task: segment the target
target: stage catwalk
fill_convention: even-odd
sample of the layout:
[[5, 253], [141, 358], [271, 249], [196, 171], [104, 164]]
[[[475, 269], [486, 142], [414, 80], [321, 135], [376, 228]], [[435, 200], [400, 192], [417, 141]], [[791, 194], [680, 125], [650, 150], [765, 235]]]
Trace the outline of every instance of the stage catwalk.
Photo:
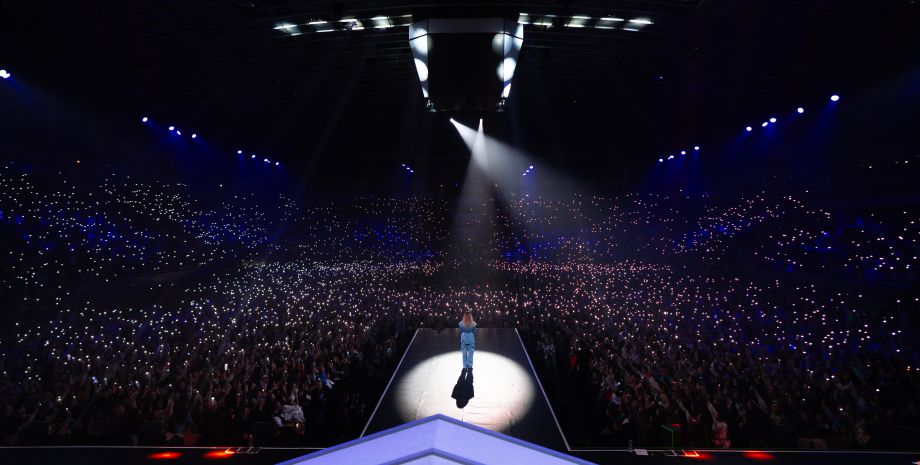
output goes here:
[[567, 449], [551, 409], [530, 364], [517, 331], [513, 329], [478, 329], [476, 335], [476, 348], [474, 356], [473, 383], [474, 395], [463, 408], [459, 408], [463, 403], [451, 397], [462, 371], [462, 360], [459, 329], [455, 328], [440, 331], [424, 328], [417, 331], [386, 391], [376, 408], [363, 434], [368, 435], [438, 413], [539, 445], [563, 451]]

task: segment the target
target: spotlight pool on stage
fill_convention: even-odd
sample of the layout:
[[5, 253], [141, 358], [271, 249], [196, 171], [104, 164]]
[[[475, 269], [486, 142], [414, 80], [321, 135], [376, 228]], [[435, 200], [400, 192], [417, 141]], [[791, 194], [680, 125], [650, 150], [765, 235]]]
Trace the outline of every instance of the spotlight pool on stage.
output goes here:
[[474, 396], [463, 409], [458, 408], [451, 394], [462, 369], [462, 358], [457, 337], [458, 350], [454, 353], [448, 353], [432, 357], [422, 361], [409, 372], [399, 386], [393, 386], [396, 402], [407, 407], [400, 410], [404, 424], [436, 414], [442, 414], [481, 427], [500, 432], [507, 431], [529, 411], [535, 397], [540, 394], [538, 386], [531, 380], [528, 372], [516, 362], [499, 354], [478, 350], [474, 351]]
[[462, 370], [459, 328], [437, 330], [425, 328], [417, 330], [378, 404], [374, 409], [362, 435], [365, 436], [436, 414], [440, 414], [552, 449], [567, 451], [568, 447], [544, 392], [534, 372], [516, 329], [477, 328], [473, 368], [474, 397], [461, 409], [451, 396]]

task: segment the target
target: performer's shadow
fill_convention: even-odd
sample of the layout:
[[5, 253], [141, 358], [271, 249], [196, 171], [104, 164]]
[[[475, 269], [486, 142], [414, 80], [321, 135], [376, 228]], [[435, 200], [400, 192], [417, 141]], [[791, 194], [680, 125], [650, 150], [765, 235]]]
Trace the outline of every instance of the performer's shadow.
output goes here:
[[456, 399], [456, 404], [458, 408], [465, 408], [470, 399], [474, 397], [473, 380], [473, 375], [471, 371], [464, 369], [461, 373], [456, 384], [453, 389], [452, 398]]

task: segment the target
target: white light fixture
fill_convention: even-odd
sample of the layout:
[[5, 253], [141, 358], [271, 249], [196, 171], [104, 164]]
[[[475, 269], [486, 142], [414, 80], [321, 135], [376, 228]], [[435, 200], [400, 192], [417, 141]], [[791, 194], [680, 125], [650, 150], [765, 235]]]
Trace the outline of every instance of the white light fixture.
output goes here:
[[322, 24], [326, 24], [328, 22], [324, 21], [315, 21], [307, 23], [310, 25]]
[[625, 21], [625, 20], [621, 18], [611, 17], [605, 17], [607, 18], [602, 18], [599, 20], [606, 21]]
[[386, 20], [389, 18], [385, 16], [377, 16], [379, 17], [370, 18], [373, 20]]
[[652, 24], [652, 22], [648, 20], [636, 19], [632, 19], [628, 21], [632, 23], [643, 24]]
[[297, 26], [295, 25], [283, 25], [273, 28], [277, 30], [280, 29], [284, 29], [293, 28]]
[[591, 17], [585, 16], [573, 16], [572, 19], [591, 19]]

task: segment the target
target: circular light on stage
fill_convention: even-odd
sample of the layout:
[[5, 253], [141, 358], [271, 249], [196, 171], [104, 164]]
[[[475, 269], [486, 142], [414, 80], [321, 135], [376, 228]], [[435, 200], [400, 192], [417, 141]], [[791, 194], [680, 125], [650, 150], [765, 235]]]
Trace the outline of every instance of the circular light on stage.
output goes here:
[[435, 356], [421, 362], [402, 379], [399, 386], [390, 386], [400, 394], [396, 398], [396, 408], [406, 423], [436, 414], [440, 414], [494, 431], [505, 433], [526, 416], [538, 393], [539, 388], [533, 380], [533, 375], [528, 366], [526, 369], [513, 360], [499, 354], [477, 350], [474, 354], [474, 396], [463, 409], [459, 409], [451, 395], [462, 369], [462, 353], [459, 350]]

